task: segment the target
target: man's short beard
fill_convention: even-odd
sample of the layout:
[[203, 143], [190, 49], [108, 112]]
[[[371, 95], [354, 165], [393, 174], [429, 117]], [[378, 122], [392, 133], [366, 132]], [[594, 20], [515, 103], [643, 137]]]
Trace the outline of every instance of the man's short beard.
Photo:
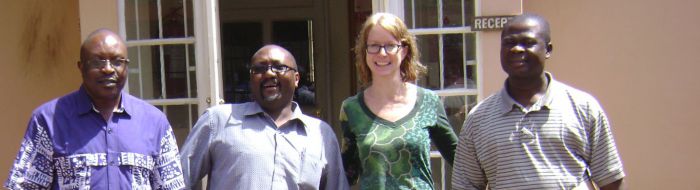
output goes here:
[[264, 95], [262, 96], [265, 101], [270, 101], [270, 102], [275, 100], [281, 98], [281, 94], [279, 93], [277, 93], [271, 96], [264, 96]]

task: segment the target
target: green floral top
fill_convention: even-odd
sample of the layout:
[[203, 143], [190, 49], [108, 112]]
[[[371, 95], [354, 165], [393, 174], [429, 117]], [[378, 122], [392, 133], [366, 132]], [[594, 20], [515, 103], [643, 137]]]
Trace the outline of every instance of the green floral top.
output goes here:
[[355, 184], [359, 176], [361, 189], [381, 190], [386, 189], [434, 189], [430, 166], [430, 139], [436, 144], [438, 149], [448, 163], [452, 164], [457, 143], [457, 138], [448, 121], [442, 104], [436, 93], [419, 87], [417, 100], [412, 111], [396, 122], [391, 122], [378, 117], [373, 113], [369, 109], [365, 104], [362, 92], [344, 101], [340, 113], [340, 119], [344, 135], [342, 156], [348, 180], [351, 184]]

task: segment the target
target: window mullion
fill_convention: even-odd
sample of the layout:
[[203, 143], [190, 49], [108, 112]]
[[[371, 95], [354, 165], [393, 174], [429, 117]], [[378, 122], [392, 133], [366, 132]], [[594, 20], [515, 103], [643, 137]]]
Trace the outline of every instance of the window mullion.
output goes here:
[[453, 34], [472, 33], [476, 33], [472, 31], [470, 27], [447, 27], [445, 28], [427, 28], [413, 29], [409, 29], [409, 32], [415, 35], [440, 34]]
[[442, 0], [438, 0], [437, 11], [438, 15], [437, 16], [437, 20], [438, 28], [443, 28], [443, 24], [442, 20], [443, 16], [443, 5]]
[[416, 28], [415, 24], [416, 26], [416, 21], [415, 17], [416, 13], [415, 4], [415, 0], [412, 0], [411, 3], [411, 10], [412, 8], [411, 15], [412, 20], [411, 24], [412, 22], [412, 27], [410, 27], [414, 29]]
[[194, 44], [196, 38], [192, 37], [184, 37], [182, 38], [166, 38], [154, 39], [132, 40], [126, 42], [126, 43], [128, 47], [138, 46], [159, 45], [167, 45], [190, 44]]

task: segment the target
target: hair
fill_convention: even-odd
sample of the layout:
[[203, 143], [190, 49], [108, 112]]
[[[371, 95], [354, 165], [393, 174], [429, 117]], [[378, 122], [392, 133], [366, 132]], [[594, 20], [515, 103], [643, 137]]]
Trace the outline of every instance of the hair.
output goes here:
[[377, 25], [391, 33], [404, 47], [408, 51], [400, 66], [401, 77], [404, 82], [415, 82], [418, 78], [420, 74], [425, 73], [426, 67], [419, 62], [420, 53], [418, 52], [416, 40], [414, 36], [408, 32], [408, 29], [402, 20], [396, 16], [388, 13], [375, 13], [366, 19], [357, 37], [355, 47], [353, 48], [355, 55], [355, 64], [359, 72], [361, 85], [366, 86], [370, 85], [372, 81], [371, 72], [366, 62], [367, 39], [371, 28]]
[[104, 28], [100, 28], [90, 33], [86, 38], [81, 45], [80, 52], [80, 61], [87, 61], [87, 58], [91, 55], [88, 55], [88, 52], [86, 48], [93, 43], [95, 43], [96, 38], [101, 38], [98, 40], [103, 40], [104, 37], [109, 36], [115, 36], [118, 41], [118, 43], [120, 43], [126, 47], [126, 45], [119, 35], [108, 29]]
[[[285, 58], [289, 58], [288, 60], [292, 62], [289, 62], [293, 65], [293, 69], [297, 69], [297, 72], [302, 72], [298, 70], [299, 68], [299, 66], [298, 66], [295, 58], [290, 51], [283, 47], [279, 45], [275, 44], [266, 44], [255, 52], [251, 58], [250, 63], [251, 64], [253, 64], [253, 60], [262, 53], [263, 53], [263, 50], [272, 49], [276, 49], [281, 51], [285, 56]], [[268, 53], [270, 52], [265, 52]]]
[[538, 31], [538, 35], [546, 42], [544, 43], [550, 43], [551, 41], [551, 35], [549, 23], [545, 18], [539, 15], [532, 13], [525, 13], [515, 17], [509, 21], [507, 22], [501, 35], [501, 39], [503, 36], [510, 28], [511, 23], [523, 22], [527, 22], [529, 20], [537, 22], [539, 27], [537, 31]]

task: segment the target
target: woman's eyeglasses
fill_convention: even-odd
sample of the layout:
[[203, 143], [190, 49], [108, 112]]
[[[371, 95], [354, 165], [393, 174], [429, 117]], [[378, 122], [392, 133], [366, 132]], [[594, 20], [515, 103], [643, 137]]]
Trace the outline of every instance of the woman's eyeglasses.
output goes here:
[[403, 45], [399, 44], [388, 44], [384, 45], [374, 44], [368, 44], [366, 49], [367, 53], [372, 54], [376, 54], [380, 52], [382, 48], [388, 54], [396, 54], [400, 48], [404, 47]]

